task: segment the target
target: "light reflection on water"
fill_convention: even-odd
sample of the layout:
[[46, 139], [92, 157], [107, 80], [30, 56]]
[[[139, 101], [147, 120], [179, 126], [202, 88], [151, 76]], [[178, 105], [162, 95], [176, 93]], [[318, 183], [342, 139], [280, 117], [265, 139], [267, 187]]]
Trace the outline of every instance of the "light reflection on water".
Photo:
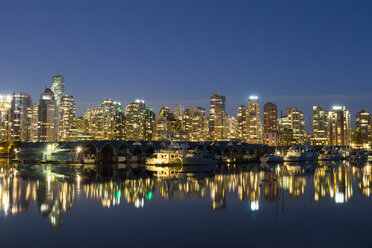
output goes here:
[[[0, 166], [0, 220], [10, 218], [24, 212], [31, 211], [30, 205], [35, 203], [38, 210], [37, 215], [47, 218], [52, 229], [58, 231], [62, 226], [62, 219], [78, 202], [88, 199], [98, 202], [105, 208], [110, 208], [122, 205], [129, 205], [146, 210], [148, 203], [155, 200], [162, 201], [171, 199], [181, 202], [187, 202], [195, 199], [199, 199], [206, 203], [203, 207], [209, 208], [211, 212], [227, 211], [230, 205], [229, 200], [234, 198], [248, 206], [251, 212], [264, 211], [265, 204], [285, 205], [285, 200], [308, 202], [320, 202], [326, 199], [330, 200], [337, 204], [347, 204], [357, 190], [364, 198], [369, 198], [371, 193], [372, 168], [370, 164], [353, 165], [348, 162], [323, 162], [319, 164], [253, 164], [220, 166], [209, 172], [197, 173], [191, 171], [179, 173], [180, 168], [166, 169], [152, 168], [148, 170], [143, 166], [126, 166], [118, 168], [114, 166], [97, 167], [93, 166], [82, 166], [78, 168], [68, 166], [36, 165], [19, 169], [3, 161]], [[310, 195], [308, 199], [301, 198], [305, 194]]]

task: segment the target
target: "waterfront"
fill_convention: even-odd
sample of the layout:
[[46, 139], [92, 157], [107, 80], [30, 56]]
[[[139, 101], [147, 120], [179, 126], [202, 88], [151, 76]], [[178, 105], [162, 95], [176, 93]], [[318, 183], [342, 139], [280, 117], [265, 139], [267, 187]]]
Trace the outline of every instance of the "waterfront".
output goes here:
[[0, 239], [4, 247], [36, 246], [38, 244], [49, 244], [55, 247], [66, 247], [66, 240], [75, 240], [67, 246], [100, 247], [110, 245], [120, 246], [200, 246], [221, 247], [242, 245], [257, 247], [270, 245], [292, 247], [350, 247], [368, 247], [372, 239], [369, 235], [372, 201], [371, 197], [372, 167], [369, 163], [353, 165], [348, 162], [312, 164], [246, 164], [219, 166], [213, 171], [201, 173], [177, 173], [177, 170], [166, 170], [163, 174], [149, 172], [141, 165], [117, 167], [113, 166], [98, 167], [88, 166], [78, 168], [66, 166], [39, 165], [16, 169], [4, 161], [1, 165], [0, 183]]

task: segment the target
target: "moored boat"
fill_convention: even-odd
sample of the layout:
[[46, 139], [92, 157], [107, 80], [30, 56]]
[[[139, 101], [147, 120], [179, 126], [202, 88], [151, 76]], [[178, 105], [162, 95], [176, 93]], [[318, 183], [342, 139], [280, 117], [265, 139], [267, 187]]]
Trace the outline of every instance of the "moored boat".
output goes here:
[[310, 161], [316, 161], [318, 156], [318, 155], [316, 152], [312, 151], [310, 147], [300, 146], [293, 146], [289, 148], [285, 157], [284, 156], [284, 161], [287, 162], [291, 162]]
[[318, 160], [330, 161], [341, 160], [342, 158], [341, 154], [335, 149], [332, 147], [326, 146], [322, 148], [318, 157]]

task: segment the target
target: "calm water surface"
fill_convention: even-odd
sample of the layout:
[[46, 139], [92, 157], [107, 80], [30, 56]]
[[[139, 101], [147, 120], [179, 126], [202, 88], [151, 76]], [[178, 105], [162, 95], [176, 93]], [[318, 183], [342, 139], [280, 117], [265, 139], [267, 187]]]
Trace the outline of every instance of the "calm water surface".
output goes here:
[[97, 168], [93, 166], [76, 167], [43, 165], [27, 165], [20, 169], [13, 167], [3, 160], [0, 164], [0, 247], [238, 247], [372, 247], [372, 241], [372, 166], [368, 164], [351, 165], [347, 162], [314, 164], [253, 164], [221, 166], [205, 172], [183, 171], [179, 169], [163, 170], [141, 166], [106, 166]]

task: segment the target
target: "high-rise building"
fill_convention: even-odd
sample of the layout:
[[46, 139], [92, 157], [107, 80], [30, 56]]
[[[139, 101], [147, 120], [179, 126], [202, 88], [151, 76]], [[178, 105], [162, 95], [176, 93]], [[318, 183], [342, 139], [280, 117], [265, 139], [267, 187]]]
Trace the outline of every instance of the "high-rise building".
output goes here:
[[247, 107], [243, 105], [242, 105], [238, 107], [237, 114], [237, 138], [242, 142], [246, 142], [247, 140]]
[[177, 104], [173, 106], [173, 113], [176, 119], [181, 120], [183, 115], [184, 110], [184, 106], [180, 104]]
[[10, 95], [0, 95], [0, 142], [5, 142], [10, 140], [10, 123], [11, 125], [10, 119], [12, 96]]
[[[144, 126], [145, 124], [144, 131], [144, 140], [145, 140], [149, 141], [153, 139], [155, 127], [155, 114], [152, 109], [153, 108], [146, 108], [144, 112]], [[170, 108], [168, 114], [170, 114]]]
[[305, 124], [303, 112], [298, 109], [299, 108], [290, 107], [286, 109], [286, 114], [289, 120], [290, 126], [291, 131], [292, 129], [293, 136], [293, 140], [298, 144], [303, 144], [305, 141], [306, 137]]
[[355, 122], [356, 132], [358, 132], [361, 137], [363, 144], [368, 144], [369, 142], [370, 129], [371, 115], [366, 109], [362, 109], [356, 114], [356, 118]]
[[227, 140], [228, 132], [227, 121], [227, 115], [225, 112], [225, 96], [223, 96], [218, 93], [214, 93], [214, 94], [210, 99], [210, 105], [209, 126], [209, 135], [211, 140]]
[[259, 100], [257, 96], [250, 96], [248, 101], [247, 118], [247, 142], [250, 143], [257, 144], [261, 144], [262, 142], [262, 124], [259, 115]]
[[177, 135], [177, 134], [180, 130], [180, 126], [175, 125], [178, 124], [182, 118], [183, 117], [177, 118], [176, 118], [174, 113], [171, 112], [169, 107], [165, 106], [166, 107], [162, 107], [158, 115], [155, 116], [154, 137], [153, 135], [154, 140], [167, 140], [172, 136]]
[[288, 116], [284, 116], [279, 118], [278, 119], [278, 145], [281, 146], [289, 146], [296, 142], [294, 140], [293, 137], [293, 132], [290, 118]]
[[331, 145], [342, 146], [349, 146], [351, 143], [351, 128], [350, 111], [346, 110], [344, 106], [333, 106], [331, 111], [329, 111], [328, 115], [329, 137], [329, 141]]
[[32, 109], [31, 126], [31, 141], [33, 142], [37, 142], [39, 140], [38, 137], [38, 114], [39, 104], [35, 103], [33, 104], [32, 105]]
[[237, 119], [234, 117], [228, 117], [228, 125], [227, 123], [228, 129], [228, 134], [227, 139], [230, 140], [238, 140], [237, 132], [238, 124]]
[[277, 117], [277, 107], [274, 103], [268, 102], [264, 104], [264, 111], [263, 115], [264, 121], [264, 134], [265, 144], [272, 146], [277, 145]]
[[312, 145], [328, 145], [329, 141], [328, 128], [328, 115], [327, 111], [324, 110], [323, 106], [313, 106], [313, 132]]
[[206, 112], [204, 108], [198, 107], [192, 107], [194, 108], [189, 108], [184, 111], [183, 118], [183, 125], [184, 133], [185, 131], [187, 138], [185, 138], [189, 141], [206, 141], [208, 133], [207, 128], [208, 124], [206, 116]]
[[53, 142], [58, 141], [58, 111], [54, 97], [54, 93], [47, 87], [44, 92], [41, 94], [39, 103], [38, 114], [38, 137], [39, 141], [44, 142]]
[[142, 100], [135, 100], [135, 102], [133, 102], [127, 105], [125, 112], [125, 136], [126, 140], [145, 140], [145, 125], [146, 127], [145, 120], [145, 116], [146, 106], [144, 101]]
[[65, 94], [66, 95], [63, 95], [61, 99], [61, 103], [59, 109], [59, 118], [60, 116], [59, 123], [59, 139], [62, 141], [67, 141], [69, 140], [70, 132], [74, 125], [75, 115], [76, 111], [75, 102], [73, 96]]
[[28, 94], [24, 93], [13, 93], [11, 105], [11, 136], [13, 141], [20, 141], [24, 142], [31, 141], [31, 127], [32, 105], [32, 99]]
[[56, 103], [58, 107], [61, 103], [62, 98], [64, 94], [64, 77], [61, 75], [57, 75], [52, 77], [52, 85], [51, 90], [54, 94], [54, 98], [56, 102]]

